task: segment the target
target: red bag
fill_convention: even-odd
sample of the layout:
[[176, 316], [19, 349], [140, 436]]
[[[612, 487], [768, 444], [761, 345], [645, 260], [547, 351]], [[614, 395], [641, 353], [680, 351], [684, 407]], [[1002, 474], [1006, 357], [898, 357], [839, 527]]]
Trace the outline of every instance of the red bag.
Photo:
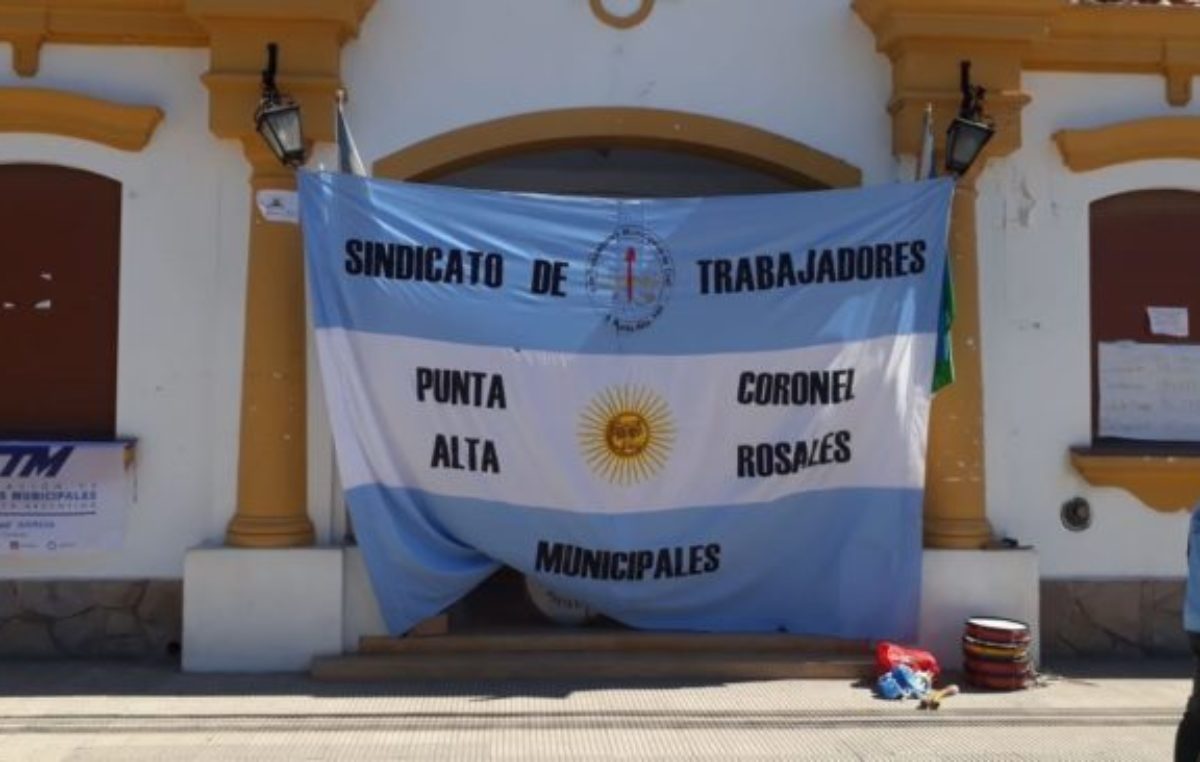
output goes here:
[[915, 671], [928, 672], [935, 678], [939, 674], [940, 668], [936, 659], [930, 652], [920, 649], [904, 647], [894, 643], [883, 641], [877, 644], [875, 663], [877, 676], [881, 676], [899, 665], [906, 665]]

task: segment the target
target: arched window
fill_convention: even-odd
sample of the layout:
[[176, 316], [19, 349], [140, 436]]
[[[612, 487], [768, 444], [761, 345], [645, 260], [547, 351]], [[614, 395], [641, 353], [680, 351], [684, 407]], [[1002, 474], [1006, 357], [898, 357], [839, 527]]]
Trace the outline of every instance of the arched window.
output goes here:
[[1200, 282], [1200, 193], [1171, 190], [1147, 190], [1116, 195], [1092, 203], [1090, 214], [1092, 385], [1093, 441], [1099, 445], [1120, 445], [1136, 439], [1141, 450], [1148, 446], [1178, 447], [1180, 443], [1197, 443], [1200, 437], [1189, 435], [1200, 421], [1200, 376], [1187, 369], [1200, 360]]
[[52, 165], [13, 164], [0, 166], [0, 356], [0, 438], [112, 438], [115, 434], [121, 191], [119, 182], [84, 171]]

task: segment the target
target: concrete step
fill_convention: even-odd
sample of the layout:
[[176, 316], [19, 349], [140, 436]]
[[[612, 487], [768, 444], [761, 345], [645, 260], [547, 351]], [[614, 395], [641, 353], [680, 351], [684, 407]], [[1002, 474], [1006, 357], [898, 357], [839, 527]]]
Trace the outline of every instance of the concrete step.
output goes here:
[[873, 665], [870, 643], [780, 634], [711, 634], [609, 630], [556, 630], [538, 629], [405, 638], [369, 637], [361, 640], [359, 654], [319, 658], [312, 663], [311, 674], [318, 680], [352, 682], [398, 680], [553, 680], [574, 679], [617, 680], [657, 679], [696, 680], [846, 679], [871, 678]]
[[515, 652], [670, 652], [826, 654], [871, 654], [870, 642], [780, 634], [724, 634], [611, 630], [572, 630], [564, 631], [540, 629], [483, 632], [422, 637], [365, 637], [360, 640], [359, 654]]
[[314, 679], [333, 682], [508, 680], [535, 680], [539, 681], [584, 680], [613, 681], [643, 680], [724, 681], [793, 679], [855, 679], [872, 677], [873, 661], [868, 655], [775, 652], [740, 654], [692, 650], [672, 652], [645, 651], [641, 652], [523, 651], [436, 653], [378, 653], [316, 658], [310, 670]]

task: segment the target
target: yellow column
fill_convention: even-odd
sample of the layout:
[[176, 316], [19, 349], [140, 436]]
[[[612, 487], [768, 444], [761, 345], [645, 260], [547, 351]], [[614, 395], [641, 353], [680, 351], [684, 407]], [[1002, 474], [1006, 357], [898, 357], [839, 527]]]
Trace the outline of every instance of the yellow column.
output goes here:
[[227, 530], [227, 544], [244, 547], [279, 548], [312, 545], [315, 531], [307, 514], [306, 330], [304, 273], [299, 226], [268, 222], [259, 215], [253, 196], [263, 189], [295, 190], [295, 175], [276, 161], [255, 130], [254, 115], [263, 93], [261, 75], [270, 42], [279, 45], [278, 87], [301, 104], [306, 138], [316, 143], [333, 141], [335, 92], [341, 87], [340, 66], [342, 45], [354, 37], [375, 0], [185, 0], [186, 14], [207, 35], [211, 66], [202, 79], [210, 93], [209, 125], [216, 136], [240, 141], [252, 170], [244, 358], [236, 513]]
[[977, 192], [970, 176], [959, 183], [953, 204], [950, 237], [950, 258], [952, 263], [957, 309], [952, 331], [956, 381], [934, 396], [930, 422], [924, 517], [925, 547], [945, 549], [977, 549], [987, 544], [992, 533], [986, 518], [982, 379], [976, 221]]
[[295, 177], [255, 142], [258, 136], [245, 139], [246, 153], [254, 169], [251, 179], [251, 229], [249, 242], [237, 503], [236, 513], [227, 530], [227, 544], [241, 547], [276, 548], [312, 545], [315, 531], [307, 513], [306, 325], [303, 256], [299, 225], [266, 221], [259, 212], [254, 198], [261, 189], [295, 190]]

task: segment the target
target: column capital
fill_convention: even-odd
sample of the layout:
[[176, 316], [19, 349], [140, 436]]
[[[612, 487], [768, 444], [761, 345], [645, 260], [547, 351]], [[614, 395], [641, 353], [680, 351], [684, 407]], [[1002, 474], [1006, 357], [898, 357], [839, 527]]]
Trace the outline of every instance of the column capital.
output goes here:
[[889, 109], [893, 122], [893, 152], [897, 155], [919, 155], [921, 148], [923, 119], [926, 105], [933, 105], [935, 138], [939, 154], [943, 153], [946, 128], [957, 113], [961, 99], [959, 63], [964, 60], [972, 61], [972, 83], [986, 87], [985, 113], [997, 123], [997, 134], [987, 149], [987, 156], [1005, 156], [1021, 146], [1021, 111], [1031, 98], [1020, 89], [1023, 61], [1034, 43], [1049, 36], [1052, 20], [1061, 9], [1061, 0], [1015, 0], [1004, 4], [979, 0], [855, 0], [852, 7], [875, 35], [878, 50], [888, 56], [892, 64], [893, 91]]
[[211, 53], [209, 70], [202, 78], [210, 93], [210, 129], [221, 138], [243, 139], [256, 133], [253, 117], [261, 96], [261, 72], [265, 68], [267, 44], [275, 43], [279, 50], [277, 77], [280, 89], [298, 101], [303, 111], [306, 137], [319, 143], [334, 140], [335, 93], [341, 86], [341, 50], [346, 42], [357, 35], [363, 19], [375, 0], [289, 0], [285, 4], [274, 0], [187, 0], [187, 14], [206, 32]]
[[207, 27], [220, 22], [275, 28], [282, 24], [308, 23], [337, 25], [341, 44], [356, 36], [364, 19], [376, 0], [290, 0], [283, 2], [276, 0], [185, 0], [185, 13]]

